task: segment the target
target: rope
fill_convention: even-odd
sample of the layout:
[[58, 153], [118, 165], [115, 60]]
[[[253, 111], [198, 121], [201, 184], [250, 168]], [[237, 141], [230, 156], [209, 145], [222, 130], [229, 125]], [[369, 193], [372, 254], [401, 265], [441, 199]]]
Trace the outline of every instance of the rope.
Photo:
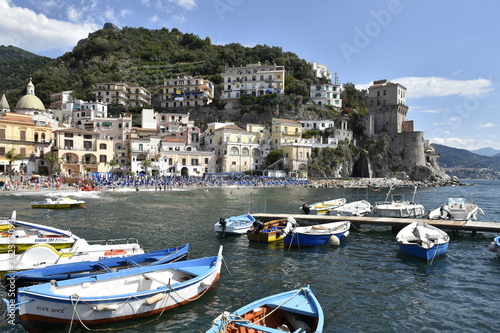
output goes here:
[[370, 229], [366, 230], [361, 230], [363, 229], [358, 228], [353, 224], [351, 222], [351, 226], [355, 228], [357, 230], [361, 232], [368, 232], [374, 229], [375, 227], [375, 225], [373, 225]]
[[436, 244], [436, 249], [430, 263], [431, 266], [432, 264], [434, 259], [437, 253], [439, 246], [439, 244]]
[[233, 278], [232, 274], [230, 272], [224, 257], [223, 256], [222, 261], [228, 272], [231, 277], [232, 278]]

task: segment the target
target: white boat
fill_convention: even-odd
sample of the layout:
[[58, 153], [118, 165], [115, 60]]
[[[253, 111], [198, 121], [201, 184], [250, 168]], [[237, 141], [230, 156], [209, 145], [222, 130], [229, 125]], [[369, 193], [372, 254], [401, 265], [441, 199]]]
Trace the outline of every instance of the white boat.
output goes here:
[[467, 202], [465, 198], [448, 198], [447, 203], [429, 212], [428, 219], [458, 220], [463, 221], [475, 221], [477, 218], [477, 213], [484, 215], [484, 213], [482, 209], [478, 207], [475, 203], [471, 202]]
[[20, 221], [16, 219], [16, 212], [13, 211], [11, 218], [6, 220], [3, 220], [1, 225], [3, 230], [0, 234], [0, 253], [4, 253], [8, 252], [17, 254], [21, 253], [33, 245], [44, 244], [49, 244], [57, 250], [70, 247], [79, 237], [74, 235], [68, 230], [64, 230], [35, 223]]
[[317, 202], [310, 205], [306, 203], [300, 207], [302, 214], [319, 215], [329, 215], [331, 210], [343, 205], [347, 202], [345, 198], [339, 198], [325, 201]]
[[[423, 217], [426, 212], [424, 206], [420, 204], [415, 203], [415, 199], [417, 188], [417, 186], [413, 185], [392, 185], [386, 195], [386, 200], [383, 202], [376, 202], [372, 212], [374, 214], [378, 214], [382, 217], [407, 218], [414, 218]], [[393, 194], [394, 189], [401, 187], [406, 187], [413, 188], [413, 193], [411, 201], [406, 199], [405, 198], [404, 194]]]
[[49, 244], [37, 244], [32, 246], [20, 254], [4, 253], [0, 253], [0, 272], [11, 271], [17, 271], [45, 267], [49, 265], [53, 265], [85, 261], [93, 261], [105, 258], [120, 257], [125, 257], [145, 253], [136, 240], [128, 239], [123, 239], [100, 241], [87, 241], [79, 237], [70, 248], [65, 248], [58, 250]]
[[344, 221], [327, 223], [309, 226], [299, 226], [292, 217], [288, 217], [288, 219], [293, 219], [293, 225], [289, 232], [284, 237], [284, 247], [295, 246], [314, 246], [327, 244], [334, 245], [339, 245], [341, 241], [349, 235], [350, 225], [350, 221]]
[[372, 211], [372, 205], [368, 201], [364, 200], [360, 200], [358, 201], [351, 202], [343, 205], [330, 211], [330, 215], [337, 216], [364, 216]]
[[[154, 315], [158, 316], [165, 312], [194, 301], [202, 296], [210, 289], [217, 285], [220, 275], [222, 260], [222, 245], [217, 256], [211, 257], [157, 265], [151, 265], [123, 270], [117, 272], [41, 284], [18, 289], [18, 297], [19, 317], [22, 325], [29, 332], [36, 332], [59, 328], [83, 328], [106, 325], [110, 326], [121, 320], [131, 320]], [[137, 321], [132, 323], [137, 326]]]
[[242, 215], [229, 217], [228, 219], [221, 217], [219, 221], [214, 224], [214, 229], [216, 233], [220, 234], [224, 237], [225, 235], [238, 234], [245, 234], [251, 228], [256, 220], [252, 215], [248, 214], [244, 214]]
[[55, 201], [50, 198], [46, 198], [44, 201], [36, 202], [31, 202], [32, 209], [33, 208], [38, 208], [59, 209], [77, 207], [82, 207], [85, 202], [81, 200], [76, 200], [68, 198], [59, 198]]
[[405, 253], [412, 256], [427, 260], [431, 260], [445, 253], [447, 250], [450, 238], [445, 232], [429, 224], [422, 222], [413, 222], [405, 227], [397, 234], [396, 239], [399, 244], [400, 249]]

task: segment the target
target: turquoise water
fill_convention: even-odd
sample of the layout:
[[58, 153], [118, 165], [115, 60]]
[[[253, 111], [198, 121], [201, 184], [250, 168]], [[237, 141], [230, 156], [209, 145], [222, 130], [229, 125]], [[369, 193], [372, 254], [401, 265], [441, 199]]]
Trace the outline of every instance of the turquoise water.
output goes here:
[[[211, 325], [211, 321], [223, 311], [231, 311], [264, 296], [309, 285], [322, 305], [325, 316], [325, 332], [394, 332], [493, 331], [500, 328], [494, 317], [497, 313], [497, 280], [500, 258], [487, 249], [495, 234], [450, 233], [451, 240], [447, 254], [429, 263], [409, 257], [400, 252], [392, 231], [384, 227], [352, 229], [348, 240], [339, 247], [318, 247], [306, 249], [284, 249], [282, 244], [251, 244], [245, 236], [221, 238], [214, 233], [213, 226], [221, 216], [227, 217], [247, 213], [298, 213], [301, 204], [342, 197], [352, 200], [366, 199], [372, 203], [385, 200], [385, 188], [378, 193], [360, 189], [260, 188], [235, 188], [186, 189], [170, 191], [120, 190], [114, 195], [110, 190], [99, 193], [70, 192], [68, 197], [85, 199], [86, 209], [58, 210], [31, 209], [30, 202], [46, 197], [57, 197], [57, 192], [29, 193], [18, 193], [0, 196], [0, 216], [8, 217], [16, 209], [18, 219], [72, 230], [77, 235], [86, 239], [137, 238], [146, 251], [156, 250], [190, 243], [190, 259], [216, 255], [219, 246], [223, 245], [225, 262], [218, 287], [194, 302], [164, 314], [160, 319], [121, 331], [127, 332], [205, 332]], [[438, 208], [449, 197], [462, 196], [474, 200], [485, 212], [486, 216], [478, 216], [479, 220], [500, 222], [500, 209], [498, 205], [500, 181], [478, 181], [472, 186], [419, 189], [416, 200], [428, 209]], [[0, 326], [1, 332], [25, 332], [19, 324]], [[114, 330], [140, 322], [127, 322], [110, 326]]]

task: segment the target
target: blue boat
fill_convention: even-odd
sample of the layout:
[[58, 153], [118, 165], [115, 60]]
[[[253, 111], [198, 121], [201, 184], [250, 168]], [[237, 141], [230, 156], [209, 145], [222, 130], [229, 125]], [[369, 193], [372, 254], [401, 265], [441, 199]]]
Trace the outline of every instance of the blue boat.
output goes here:
[[350, 221], [342, 221], [338, 222], [335, 222], [309, 226], [301, 226], [303, 227], [296, 226], [289, 231], [284, 238], [284, 246], [295, 246], [299, 247], [304, 246], [312, 246], [323, 245], [328, 243], [331, 245], [339, 245], [341, 241], [349, 235], [350, 225]]
[[413, 222], [402, 229], [396, 236], [397, 241], [402, 252], [415, 257], [423, 259], [428, 261], [438, 257], [447, 251], [450, 238], [445, 232], [431, 225], [424, 222]]
[[324, 315], [321, 307], [309, 286], [305, 287], [270, 296], [261, 299], [253, 302], [231, 313], [225, 312], [215, 319], [212, 326], [206, 333], [215, 333], [224, 332], [228, 333], [245, 332], [264, 332], [268, 333], [291, 332], [307, 332], [322, 333], [324, 325]]
[[128, 268], [137, 267], [143, 267], [147, 265], [154, 265], [186, 260], [188, 256], [189, 243], [182, 247], [176, 247], [125, 257], [118, 257], [106, 258], [96, 261], [86, 261], [48, 266], [41, 268], [5, 274], [6, 281], [15, 281], [16, 288], [24, 287], [49, 282], [53, 280], [59, 281], [74, 278], [99, 275], [100, 274], [114, 272]]
[[245, 234], [253, 225], [256, 220], [252, 215], [248, 214], [242, 214], [244, 215], [234, 216], [227, 219], [221, 217], [220, 219], [214, 226], [215, 232], [222, 235], [222, 236], [234, 234]]

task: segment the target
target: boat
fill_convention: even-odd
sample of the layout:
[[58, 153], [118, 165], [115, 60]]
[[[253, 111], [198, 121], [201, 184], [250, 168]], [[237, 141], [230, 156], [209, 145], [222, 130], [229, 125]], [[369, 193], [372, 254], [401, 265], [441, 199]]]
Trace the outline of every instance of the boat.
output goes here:
[[13, 211], [11, 218], [3, 221], [3, 226], [7, 225], [7, 228], [0, 232], [0, 254], [8, 252], [18, 254], [23, 252], [30, 247], [34, 245], [45, 244], [50, 244], [53, 248], [57, 250], [70, 247], [79, 237], [71, 233], [71, 231], [29, 222], [21, 221], [16, 219], [16, 211]]
[[292, 332], [301, 332], [322, 333], [324, 328], [324, 315], [320, 304], [311, 290], [309, 286], [269, 296], [250, 303], [231, 313], [226, 311], [213, 320], [213, 325], [206, 333], [217, 333], [222, 332], [229, 333], [264, 332], [269, 333]]
[[256, 220], [252, 215], [248, 214], [244, 214], [242, 215], [229, 217], [228, 219], [221, 217], [219, 221], [214, 225], [215, 232], [222, 235], [222, 236], [236, 234], [245, 234], [253, 225]]
[[330, 215], [335, 216], [364, 216], [367, 214], [372, 212], [372, 204], [365, 200], [359, 200], [353, 202], [347, 203], [330, 211]]
[[19, 310], [19, 316], [22, 326], [29, 332], [36, 332], [53, 329], [82, 326], [86, 329], [99, 325], [114, 325], [112, 329], [116, 330], [116, 323], [125, 320], [135, 320], [143, 317], [155, 315], [159, 316], [165, 312], [194, 301], [201, 297], [210, 289], [216, 287], [219, 280], [222, 261], [222, 246], [220, 246], [217, 256], [172, 263], [160, 264], [122, 270], [116, 272], [60, 281], [56, 281], [18, 289], [16, 306]]
[[319, 215], [329, 215], [330, 211], [346, 203], [346, 198], [339, 198], [325, 201], [317, 202], [310, 205], [306, 203], [300, 207], [302, 214]]
[[490, 244], [489, 249], [490, 251], [495, 252], [500, 256], [500, 236], [496, 236], [494, 239], [494, 241]]
[[49, 282], [52, 280], [58, 281], [72, 278], [76, 278], [113, 272], [119, 271], [123, 269], [153, 265], [186, 260], [188, 256], [189, 243], [182, 247], [176, 247], [125, 257], [117, 257], [105, 258], [94, 261], [87, 261], [47, 266], [43, 268], [33, 269], [24, 271], [9, 273], [5, 275], [5, 281], [14, 281], [15, 288], [25, 287], [37, 284]]
[[54, 201], [50, 198], [46, 198], [44, 201], [36, 202], [31, 202], [31, 207], [34, 208], [60, 209], [66, 208], [81, 207], [85, 202], [81, 200], [76, 200], [68, 198], [58, 198], [58, 199]]
[[413, 222], [405, 227], [397, 234], [396, 238], [400, 249], [405, 253], [409, 255], [427, 260], [431, 260], [443, 254], [447, 251], [450, 238], [447, 233], [431, 225], [424, 222]]
[[350, 221], [339, 221], [341, 222], [336, 222], [307, 226], [302, 226], [294, 225], [284, 238], [284, 246], [314, 246], [327, 244], [334, 245], [339, 245], [341, 241], [349, 235], [350, 225]]
[[[392, 185], [386, 195], [386, 200], [383, 202], [376, 202], [372, 212], [374, 214], [378, 214], [382, 217], [407, 218], [414, 218], [423, 217], [426, 213], [424, 206], [420, 204], [415, 203], [415, 199], [417, 188], [417, 186], [413, 185]], [[405, 199], [404, 194], [394, 194], [393, 191], [397, 188], [409, 188], [413, 188], [413, 195], [411, 201]]]
[[291, 217], [285, 219], [281, 219], [265, 222], [255, 221], [252, 228], [247, 231], [247, 237], [251, 242], [266, 243], [278, 241], [283, 239], [287, 232], [292, 228]]
[[465, 198], [458, 197], [460, 198], [448, 198], [447, 202], [441, 206], [429, 212], [427, 219], [459, 220], [462, 221], [473, 221], [477, 220], [477, 213], [484, 215], [484, 211], [480, 208], [475, 203], [471, 202], [467, 202]]
[[21, 254], [4, 253], [0, 253], [0, 272], [25, 270], [73, 262], [90, 261], [98, 260], [103, 258], [120, 257], [125, 257], [144, 253], [142, 247], [138, 244], [137, 240], [129, 238], [125, 239], [99, 240], [86, 240], [79, 237], [70, 248], [65, 248], [58, 250], [51, 245], [42, 243], [34, 245], [27, 249]]

